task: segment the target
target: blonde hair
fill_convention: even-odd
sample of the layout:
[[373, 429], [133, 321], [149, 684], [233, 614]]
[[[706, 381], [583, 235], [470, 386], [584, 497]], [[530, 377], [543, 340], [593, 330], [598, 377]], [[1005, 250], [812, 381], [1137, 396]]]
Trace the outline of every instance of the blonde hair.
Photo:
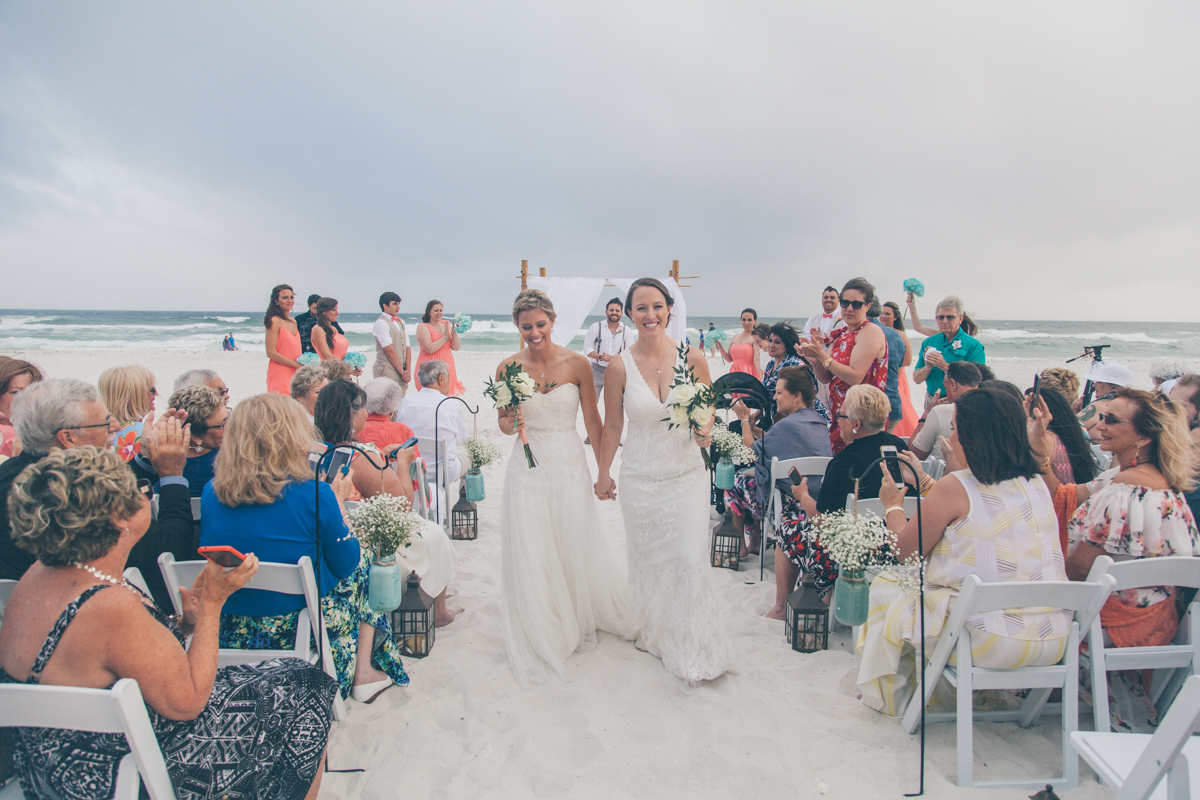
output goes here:
[[1196, 454], [1192, 447], [1185, 414], [1181, 406], [1159, 393], [1121, 387], [1116, 390], [1116, 397], [1126, 399], [1134, 408], [1130, 423], [1138, 433], [1151, 439], [1149, 461], [1155, 464], [1172, 489], [1183, 492], [1191, 491], [1196, 485]]
[[141, 509], [142, 501], [133, 472], [113, 451], [89, 446], [55, 450], [25, 469], [14, 482], [8, 501], [8, 514], [14, 544], [33, 555], [46, 566], [63, 566], [77, 562], [85, 563], [104, 556], [114, 547], [123, 531], [111, 519], [128, 520]]
[[228, 417], [222, 447], [215, 465], [214, 490], [218, 500], [227, 507], [272, 504], [288, 484], [312, 479], [307, 453], [313, 439], [313, 429], [301, 405], [291, 398], [280, 394], [269, 393], [253, 396], [240, 402]]
[[862, 432], [867, 434], [876, 433], [885, 429], [890, 411], [890, 403], [883, 391], [871, 385], [860, 384], [850, 387], [839, 410], [847, 417], [861, 421]]
[[543, 291], [535, 289], [526, 289], [519, 293], [514, 303], [512, 314], [514, 324], [518, 323], [519, 316], [522, 312], [537, 310], [545, 312], [552, 322], [556, 319], [556, 313], [550, 299]]
[[169, 408], [186, 411], [187, 415], [185, 422], [191, 426], [191, 434], [198, 438], [203, 437], [208, 429], [206, 421], [224, 407], [224, 399], [217, 391], [205, 385], [197, 385], [172, 393], [169, 402]]
[[320, 368], [329, 382], [344, 379], [348, 379], [352, 376], [353, 368], [344, 361], [339, 359], [329, 359], [320, 362]]
[[1070, 402], [1075, 401], [1079, 395], [1080, 381], [1078, 376], [1070, 369], [1063, 367], [1051, 367], [1040, 372], [1042, 389], [1052, 389], [1058, 392]]
[[102, 372], [97, 383], [102, 399], [109, 413], [122, 425], [142, 420], [153, 408], [153, 402], [149, 395], [150, 389], [155, 387], [156, 377], [149, 369], [139, 365], [128, 365], [110, 368]]

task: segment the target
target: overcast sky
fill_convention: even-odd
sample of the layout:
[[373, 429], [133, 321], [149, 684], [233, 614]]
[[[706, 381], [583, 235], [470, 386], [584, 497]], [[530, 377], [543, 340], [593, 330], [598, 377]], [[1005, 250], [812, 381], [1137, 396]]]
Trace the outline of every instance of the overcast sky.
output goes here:
[[410, 313], [435, 295], [456, 311], [502, 312], [510, 308], [521, 258], [558, 276], [665, 275], [673, 258], [695, 279], [687, 297], [692, 314], [734, 315], [749, 304], [768, 317], [812, 313], [822, 286], [863, 274], [894, 300], [905, 277], [921, 278], [933, 297], [957, 292], [978, 319], [1200, 320], [1200, 4], [1193, 2], [679, 2], [248, 2], [0, 3], [0, 308], [260, 309], [275, 282], [338, 297], [344, 311], [369, 311], [383, 289], [399, 290]]

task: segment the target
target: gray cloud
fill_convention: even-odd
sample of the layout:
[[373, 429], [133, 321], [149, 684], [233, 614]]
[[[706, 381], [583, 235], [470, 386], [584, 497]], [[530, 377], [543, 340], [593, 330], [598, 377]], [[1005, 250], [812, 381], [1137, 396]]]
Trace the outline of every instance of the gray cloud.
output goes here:
[[1200, 9], [1187, 3], [928, 4], [708, 3], [275, 3], [175, 7], [152, 4], [0, 5], [0, 258], [7, 307], [258, 308], [276, 281], [339, 296], [345, 310], [368, 310], [383, 287], [399, 289], [411, 311], [432, 295], [456, 309], [486, 312], [507, 309], [521, 258], [556, 275], [664, 274], [675, 257], [695, 280], [688, 306], [703, 314], [734, 314], [748, 304], [768, 315], [809, 313], [822, 286], [862, 273], [897, 300], [902, 279], [919, 276], [935, 296], [955, 291], [979, 318], [1200, 319], [1193, 307], [1160, 308], [1162, 298], [1200, 290], [1200, 170], [1194, 152], [1200, 118]]

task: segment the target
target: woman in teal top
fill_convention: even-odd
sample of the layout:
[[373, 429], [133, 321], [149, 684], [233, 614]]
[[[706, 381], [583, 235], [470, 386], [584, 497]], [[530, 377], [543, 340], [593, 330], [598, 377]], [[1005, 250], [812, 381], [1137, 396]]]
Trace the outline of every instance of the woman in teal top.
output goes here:
[[914, 382], [925, 384], [926, 392], [930, 395], [945, 396], [944, 380], [946, 364], [952, 361], [968, 361], [983, 365], [986, 361], [984, 346], [975, 338], [969, 335], [962, 328], [964, 316], [963, 303], [958, 297], [952, 295], [946, 297], [939, 303], [935, 312], [939, 333], [924, 340], [914, 370]]

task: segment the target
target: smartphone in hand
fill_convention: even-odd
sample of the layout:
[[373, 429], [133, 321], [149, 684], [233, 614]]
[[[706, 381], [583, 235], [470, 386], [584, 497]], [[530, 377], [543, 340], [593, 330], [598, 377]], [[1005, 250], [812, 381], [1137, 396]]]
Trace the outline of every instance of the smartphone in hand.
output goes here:
[[326, 466], [325, 481], [331, 484], [338, 474], [347, 474], [350, 462], [354, 454], [353, 450], [337, 448]]
[[804, 479], [804, 478], [794, 466], [789, 472], [789, 477], [793, 485], [796, 486], [800, 485]]
[[901, 475], [897, 447], [889, 445], [884, 445], [880, 447], [880, 456], [885, 460], [889, 473], [892, 477], [898, 489], [904, 488], [904, 483]]
[[245, 556], [233, 547], [227, 546], [209, 546], [198, 548], [198, 553], [207, 559], [225, 568], [233, 568], [239, 566], [245, 560]]
[[1032, 391], [1030, 395], [1030, 399], [1029, 414], [1031, 418], [1034, 417], [1034, 411], [1038, 406], [1040, 401], [1041, 383], [1041, 378], [1040, 374], [1035, 374], [1034, 382]]

